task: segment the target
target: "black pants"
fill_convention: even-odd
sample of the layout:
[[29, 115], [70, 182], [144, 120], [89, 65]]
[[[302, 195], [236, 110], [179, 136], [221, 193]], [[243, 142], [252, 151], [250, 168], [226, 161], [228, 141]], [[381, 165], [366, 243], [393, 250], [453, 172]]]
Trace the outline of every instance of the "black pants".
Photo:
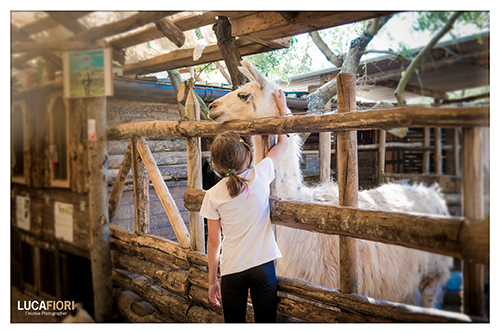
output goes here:
[[224, 319], [226, 323], [245, 323], [248, 289], [250, 289], [250, 292], [254, 313], [256, 323], [276, 323], [276, 313], [278, 297], [277, 296], [277, 283], [275, 271], [274, 262], [270, 262], [257, 266], [241, 272], [225, 275], [221, 277], [221, 294]]

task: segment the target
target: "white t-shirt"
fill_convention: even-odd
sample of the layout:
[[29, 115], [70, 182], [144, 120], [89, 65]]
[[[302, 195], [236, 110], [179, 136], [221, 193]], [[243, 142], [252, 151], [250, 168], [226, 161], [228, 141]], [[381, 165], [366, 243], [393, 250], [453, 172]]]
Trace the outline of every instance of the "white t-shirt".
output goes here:
[[240, 272], [245, 270], [282, 257], [277, 244], [271, 227], [269, 206], [270, 184], [275, 177], [273, 160], [269, 158], [265, 158], [251, 169], [247, 170], [240, 175], [244, 179], [248, 179], [247, 184], [250, 191], [248, 195], [246, 186], [238, 196], [231, 198], [227, 190], [226, 183], [229, 178], [224, 178], [218, 183], [206, 192], [199, 215], [209, 219], [216, 220], [220, 219], [222, 227], [223, 240], [222, 242], [221, 275], [225, 275]]

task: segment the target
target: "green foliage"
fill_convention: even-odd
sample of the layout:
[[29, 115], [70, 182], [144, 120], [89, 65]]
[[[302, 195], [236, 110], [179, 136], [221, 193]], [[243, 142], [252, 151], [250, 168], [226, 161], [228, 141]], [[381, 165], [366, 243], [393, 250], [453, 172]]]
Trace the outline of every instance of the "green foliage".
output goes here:
[[[412, 28], [416, 31], [427, 31], [431, 34], [442, 29], [452, 14], [452, 12], [446, 11], [425, 11], [417, 13], [420, 15]], [[471, 11], [467, 12], [463, 12], [461, 16], [458, 18], [457, 23], [464, 25], [470, 24], [480, 29], [489, 29], [490, 25], [490, 18], [489, 11]], [[453, 39], [455, 36], [451, 30], [450, 33]]]

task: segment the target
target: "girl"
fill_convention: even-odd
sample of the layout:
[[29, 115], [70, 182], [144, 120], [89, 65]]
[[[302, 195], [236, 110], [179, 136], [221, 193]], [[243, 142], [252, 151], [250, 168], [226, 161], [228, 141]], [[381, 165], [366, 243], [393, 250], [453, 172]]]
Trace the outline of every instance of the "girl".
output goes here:
[[[214, 172], [225, 178], [207, 191], [199, 214], [207, 219], [208, 231], [207, 249], [209, 272], [209, 299], [214, 305], [221, 306], [217, 298], [222, 298], [224, 319], [226, 323], [245, 323], [247, 299], [249, 288], [254, 310], [255, 322], [260, 323], [276, 322], [277, 294], [277, 284], [274, 263], [281, 255], [272, 231], [269, 215], [269, 206], [270, 184], [274, 178], [274, 171], [280, 162], [288, 144], [287, 135], [278, 135], [278, 142], [261, 162], [251, 168], [253, 151], [247, 139], [232, 132], [226, 132], [217, 136], [211, 147], [211, 155]], [[282, 115], [289, 114], [284, 93], [280, 89], [279, 94], [272, 93]], [[220, 285], [217, 277], [217, 270], [221, 240], [221, 226], [224, 237], [222, 244], [221, 273]]]

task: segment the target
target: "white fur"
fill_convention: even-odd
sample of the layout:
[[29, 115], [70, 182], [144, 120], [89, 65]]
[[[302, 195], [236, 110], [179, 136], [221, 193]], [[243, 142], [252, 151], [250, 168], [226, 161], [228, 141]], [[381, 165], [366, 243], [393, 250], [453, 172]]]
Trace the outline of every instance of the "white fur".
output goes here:
[[[384, 300], [432, 307], [437, 305], [438, 297], [443, 285], [448, 279], [452, 259], [431, 253], [370, 241], [358, 240], [358, 285], [360, 294]], [[277, 274], [286, 277], [302, 279], [313, 283], [339, 289], [339, 261], [338, 236], [317, 233], [277, 226], [277, 241], [283, 256], [277, 263]], [[210, 117], [219, 123], [239, 119], [253, 119], [278, 115], [279, 111], [271, 93], [279, 89], [275, 84], [269, 81], [248, 63], [243, 60], [241, 71], [253, 81], [237, 90], [226, 95], [210, 105]], [[386, 184], [378, 188], [359, 192], [358, 207], [362, 209], [430, 214], [448, 215], [447, 206], [437, 187]], [[298, 135], [291, 135], [287, 149], [281, 163], [276, 171], [277, 196], [284, 200], [293, 200], [329, 203], [338, 206], [338, 185], [332, 182], [311, 188], [304, 184], [300, 168], [301, 140]], [[255, 137], [256, 146], [260, 140], [260, 137]], [[263, 156], [256, 156], [256, 161], [260, 160]], [[248, 94], [247, 98], [238, 97], [241, 92], [243, 97]]]

